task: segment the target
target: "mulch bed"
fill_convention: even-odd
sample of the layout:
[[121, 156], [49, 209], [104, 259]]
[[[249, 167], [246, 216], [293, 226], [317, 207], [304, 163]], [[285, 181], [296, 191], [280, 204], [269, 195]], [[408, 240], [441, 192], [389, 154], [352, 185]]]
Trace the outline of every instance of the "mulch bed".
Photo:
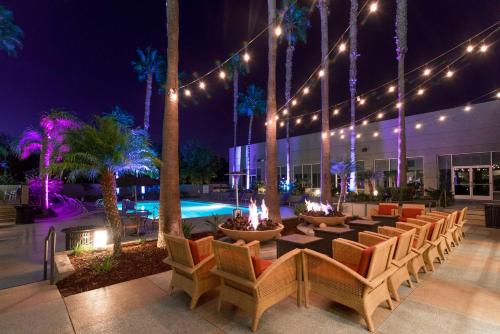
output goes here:
[[99, 272], [98, 268], [112, 252], [110, 251], [98, 251], [85, 253], [78, 256], [74, 255], [68, 256], [76, 271], [68, 277], [57, 283], [61, 295], [65, 297], [71, 295], [142, 277], [170, 270], [170, 266], [162, 262], [167, 256], [167, 251], [156, 247], [156, 241], [152, 241], [141, 244], [125, 245], [122, 248], [122, 254], [117, 258], [113, 259], [112, 265], [109, 271], [105, 272]]

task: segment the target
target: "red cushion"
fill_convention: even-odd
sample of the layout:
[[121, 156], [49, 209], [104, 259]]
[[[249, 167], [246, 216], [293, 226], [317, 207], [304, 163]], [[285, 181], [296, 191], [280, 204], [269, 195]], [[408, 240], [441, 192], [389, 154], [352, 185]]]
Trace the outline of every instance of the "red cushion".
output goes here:
[[360, 261], [358, 265], [357, 272], [364, 277], [367, 275], [369, 267], [372, 254], [375, 247], [373, 245], [362, 250]]
[[191, 252], [192, 258], [195, 265], [202, 261], [206, 256], [201, 256], [198, 246], [196, 242], [192, 240], [188, 240], [189, 245]]
[[435, 228], [436, 222], [432, 222], [430, 226], [427, 238], [427, 240], [431, 241], [432, 240], [432, 236], [434, 228]]
[[393, 210], [398, 208], [398, 206], [394, 204], [393, 204], [379, 204], [378, 209], [378, 214], [383, 215], [393, 215], [392, 209]]
[[254, 272], [256, 277], [259, 277], [272, 263], [272, 261], [259, 258], [260, 257], [251, 256]]
[[417, 216], [422, 214], [422, 209], [418, 208], [403, 208], [402, 211], [402, 217], [407, 218], [416, 218]]

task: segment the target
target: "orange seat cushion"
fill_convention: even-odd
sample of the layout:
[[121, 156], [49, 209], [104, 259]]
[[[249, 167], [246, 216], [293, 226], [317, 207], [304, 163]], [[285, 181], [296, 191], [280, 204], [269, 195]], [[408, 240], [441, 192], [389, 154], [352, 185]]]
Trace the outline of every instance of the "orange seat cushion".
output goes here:
[[375, 247], [373, 245], [362, 250], [362, 252], [360, 260], [356, 271], [361, 275], [364, 277], [367, 275], [371, 259], [371, 257]]
[[422, 214], [422, 209], [416, 208], [403, 208], [402, 211], [402, 216], [404, 219], [411, 218], [416, 218], [417, 216]]
[[192, 258], [195, 265], [202, 261], [206, 256], [202, 256], [199, 250], [198, 246], [196, 242], [192, 240], [188, 240], [189, 245], [191, 252]]
[[260, 257], [251, 256], [251, 258], [255, 275], [257, 277], [259, 277], [272, 263], [272, 261], [259, 258]]
[[383, 215], [391, 215], [393, 214], [393, 210], [398, 209], [398, 206], [394, 204], [379, 204], [378, 209], [378, 214]]

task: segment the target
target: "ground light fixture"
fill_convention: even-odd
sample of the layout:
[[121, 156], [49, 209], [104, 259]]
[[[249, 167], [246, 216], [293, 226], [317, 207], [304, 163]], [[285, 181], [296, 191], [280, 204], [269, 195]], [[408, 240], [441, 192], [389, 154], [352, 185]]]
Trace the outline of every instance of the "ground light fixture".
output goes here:
[[105, 229], [99, 229], [94, 231], [93, 240], [93, 247], [94, 249], [98, 249], [105, 248], [107, 245], [108, 235], [108, 231]]

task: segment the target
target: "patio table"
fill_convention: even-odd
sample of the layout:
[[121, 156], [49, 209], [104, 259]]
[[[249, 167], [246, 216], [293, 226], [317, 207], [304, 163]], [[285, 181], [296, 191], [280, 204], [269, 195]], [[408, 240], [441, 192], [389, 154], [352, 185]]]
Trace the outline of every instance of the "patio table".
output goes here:
[[332, 246], [332, 241], [338, 238], [342, 238], [354, 241], [356, 241], [356, 234], [355, 230], [348, 227], [320, 227], [314, 229], [314, 236], [322, 238], [326, 241], [324, 247], [329, 251], [327, 255], [331, 256], [333, 255]]
[[366, 231], [368, 231], [377, 232], [378, 228], [382, 224], [378, 221], [366, 220], [353, 220], [345, 223], [351, 228], [355, 230], [356, 240], [354, 241], [357, 241], [359, 232]]
[[324, 254], [328, 254], [328, 249], [325, 248], [325, 239], [317, 237], [299, 234], [291, 234], [276, 240], [277, 256], [278, 258], [288, 252], [297, 248], [300, 249], [308, 248]]
[[395, 227], [397, 222], [399, 218], [399, 215], [381, 215], [377, 214], [375, 215], [371, 215], [372, 219], [373, 219], [380, 222], [380, 226], [388, 226]]

